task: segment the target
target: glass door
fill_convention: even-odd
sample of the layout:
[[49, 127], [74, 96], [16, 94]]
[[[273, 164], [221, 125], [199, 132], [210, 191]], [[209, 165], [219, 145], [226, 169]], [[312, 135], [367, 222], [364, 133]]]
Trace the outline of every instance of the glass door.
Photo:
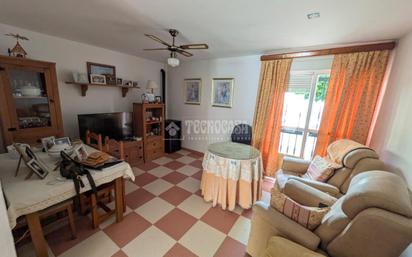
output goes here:
[[11, 68], [10, 67], [9, 72], [10, 87], [16, 113], [16, 124], [19, 130], [21, 129], [44, 128], [52, 126], [52, 117], [49, 102], [49, 92], [50, 90], [47, 86], [47, 77], [45, 72], [41, 71], [25, 69]]

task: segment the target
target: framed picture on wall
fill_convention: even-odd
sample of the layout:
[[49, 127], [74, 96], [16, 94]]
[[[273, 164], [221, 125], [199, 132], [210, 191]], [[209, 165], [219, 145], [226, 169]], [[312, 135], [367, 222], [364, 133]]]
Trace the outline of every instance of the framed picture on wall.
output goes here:
[[202, 82], [200, 78], [196, 78], [192, 79], [185, 79], [184, 82], [184, 103], [187, 104], [191, 104], [200, 105], [201, 101]]
[[[116, 83], [116, 70], [115, 66], [90, 62], [87, 62], [87, 68], [88, 74], [89, 76], [94, 75], [101, 75], [105, 76], [105, 83], [109, 84], [110, 85], [115, 85]], [[89, 82], [93, 83], [92, 81]]]
[[231, 108], [232, 106], [233, 99], [233, 95], [234, 79], [232, 78], [214, 78], [212, 82], [212, 106], [218, 107], [222, 107]]

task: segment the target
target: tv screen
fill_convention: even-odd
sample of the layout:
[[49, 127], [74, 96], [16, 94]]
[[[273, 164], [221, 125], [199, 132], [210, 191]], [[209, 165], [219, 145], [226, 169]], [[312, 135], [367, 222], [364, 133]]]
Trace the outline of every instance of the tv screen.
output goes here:
[[120, 140], [125, 140], [130, 139], [133, 135], [133, 131], [132, 112], [118, 112], [116, 113], [110, 113], [88, 114], [84, 114], [78, 115], [79, 133], [81, 139], [85, 142], [86, 130], [88, 129], [92, 132], [102, 134], [103, 140], [106, 135], [107, 136], [113, 139]]

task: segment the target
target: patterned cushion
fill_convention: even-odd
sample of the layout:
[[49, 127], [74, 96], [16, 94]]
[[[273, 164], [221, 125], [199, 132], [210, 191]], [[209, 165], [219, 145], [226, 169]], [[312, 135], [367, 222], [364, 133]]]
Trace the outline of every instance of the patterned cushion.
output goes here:
[[328, 160], [317, 155], [314, 158], [311, 162], [306, 173], [302, 177], [305, 178], [318, 181], [323, 182], [327, 181], [333, 174], [335, 169], [340, 168], [340, 166]]
[[313, 230], [320, 224], [323, 217], [330, 209], [329, 207], [321, 208], [304, 206], [296, 202], [278, 190], [277, 187], [273, 187], [271, 197], [271, 206], [278, 211], [284, 215], [288, 217], [299, 224], [311, 230]]

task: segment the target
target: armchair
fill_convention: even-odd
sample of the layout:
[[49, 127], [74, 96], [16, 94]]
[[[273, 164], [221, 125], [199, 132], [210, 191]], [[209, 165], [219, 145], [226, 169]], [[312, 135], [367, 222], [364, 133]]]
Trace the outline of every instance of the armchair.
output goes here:
[[308, 169], [310, 161], [300, 159], [292, 157], [284, 157], [282, 167], [276, 174], [276, 186], [283, 192], [286, 182], [290, 179], [294, 179], [311, 186], [319, 190], [327, 193], [335, 197], [340, 197], [347, 192], [350, 183], [353, 177], [358, 174], [366, 171], [375, 170], [384, 170], [384, 165], [375, 151], [365, 146], [350, 140], [343, 139], [330, 144], [327, 150], [327, 157], [335, 162], [342, 167], [337, 169], [332, 176], [325, 182], [321, 182], [301, 177]]
[[[346, 194], [332, 203], [330, 210], [323, 218], [320, 225], [313, 231], [307, 229], [283, 215], [261, 201], [254, 205], [251, 230], [247, 250], [252, 257], [286, 256], [290, 257], [307, 256], [354, 257], [398, 257], [412, 241], [412, 200], [406, 182], [400, 177], [392, 173], [381, 171], [369, 171], [358, 175], [353, 178]], [[291, 187], [295, 190], [299, 189], [309, 193], [315, 193], [315, 189], [303, 186], [301, 182], [288, 182], [286, 188]], [[295, 193], [294, 200], [300, 203], [306, 200], [301, 195]], [[292, 242], [279, 247], [279, 238], [272, 237], [279, 237]], [[281, 252], [289, 244], [291, 249], [286, 251], [284, 255], [273, 255]], [[319, 194], [319, 201], [324, 201], [323, 195]], [[319, 202], [313, 202], [314, 206]]]

